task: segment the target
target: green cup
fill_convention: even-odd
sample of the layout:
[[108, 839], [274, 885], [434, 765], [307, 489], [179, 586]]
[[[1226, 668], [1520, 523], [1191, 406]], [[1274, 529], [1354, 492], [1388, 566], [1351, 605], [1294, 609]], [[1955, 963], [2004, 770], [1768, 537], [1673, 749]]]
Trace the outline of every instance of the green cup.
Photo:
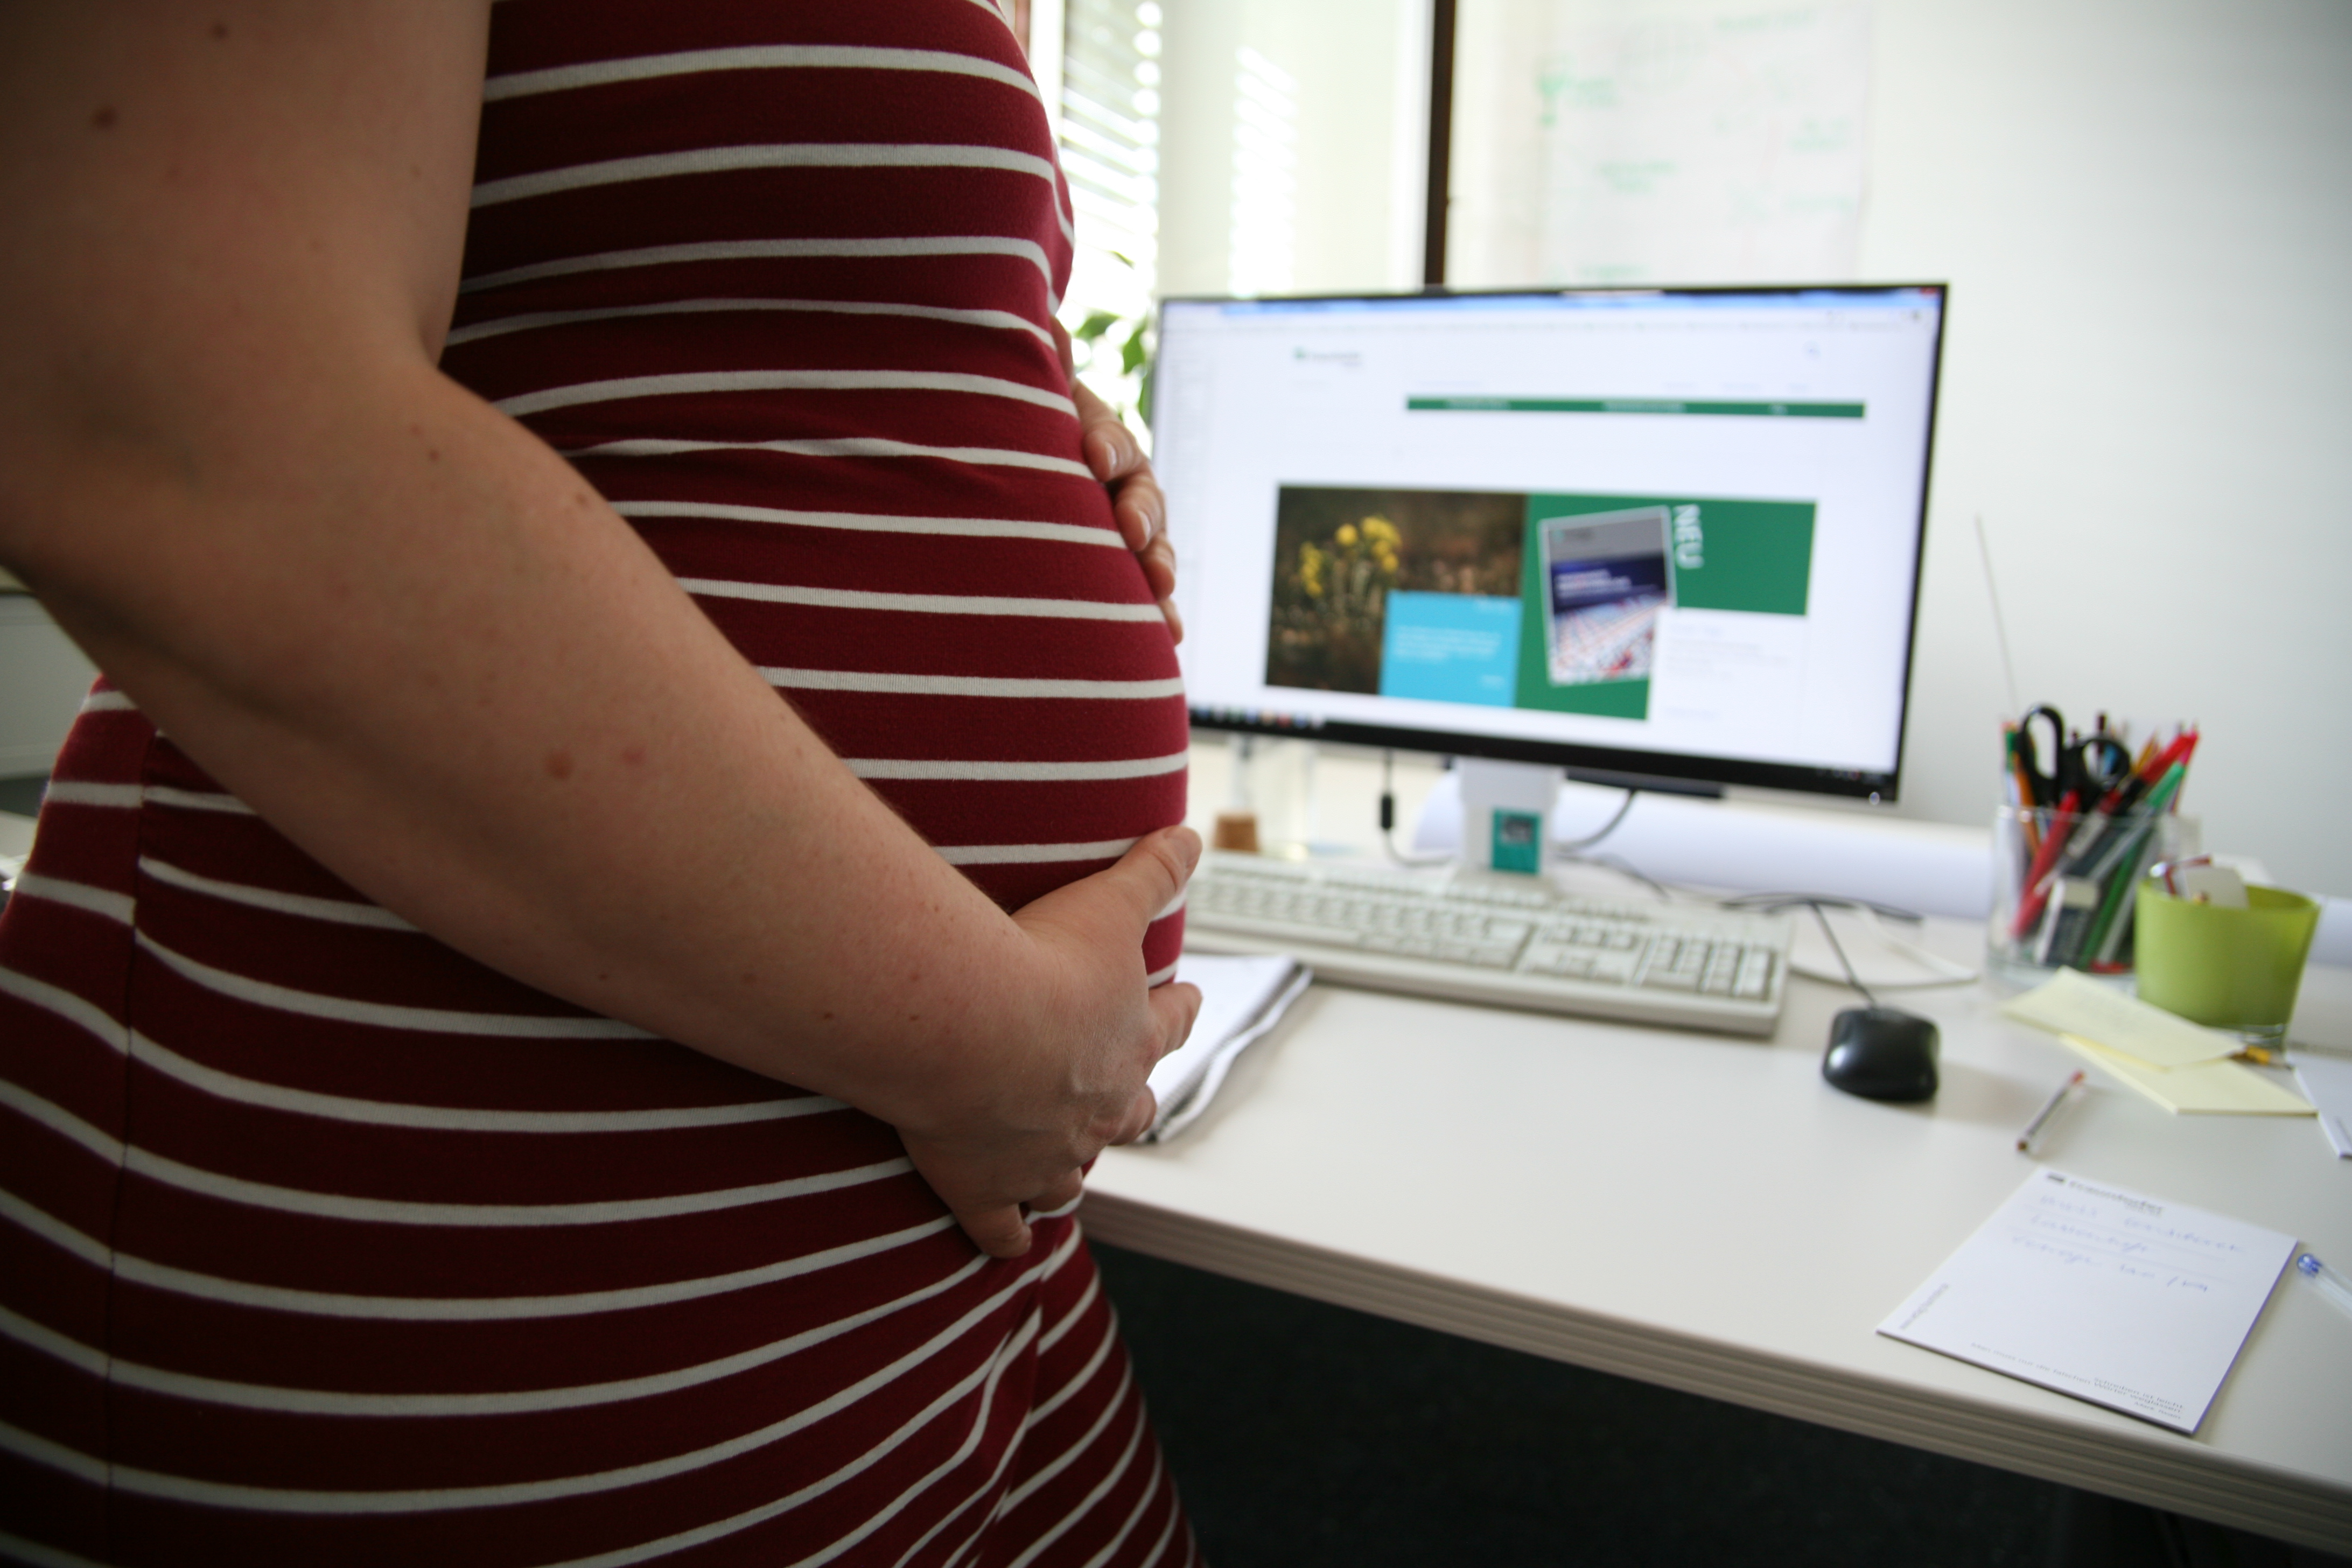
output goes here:
[[2199, 1024], [2233, 1031], [2251, 1043], [2273, 1043], [2284, 1036], [2320, 910], [2315, 900], [2270, 887], [2249, 886], [2247, 910], [2196, 903], [2169, 895], [2158, 880], [2141, 881], [2137, 893], [2135, 937], [2137, 993], [2140, 999]]

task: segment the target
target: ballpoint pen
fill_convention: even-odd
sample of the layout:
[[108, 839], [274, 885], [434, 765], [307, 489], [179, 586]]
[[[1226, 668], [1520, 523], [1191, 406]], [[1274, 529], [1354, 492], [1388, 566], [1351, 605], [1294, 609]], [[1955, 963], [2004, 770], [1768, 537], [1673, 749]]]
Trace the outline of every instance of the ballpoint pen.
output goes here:
[[2046, 879], [2059, 856], [2073, 825], [2079, 796], [2071, 792], [2062, 799], [2043, 837], [2040, 852], [2034, 857], [2021, 891], [2020, 904], [2013, 924], [2012, 936], [2021, 939], [2039, 919], [2048, 894]]
[[2010, 779], [2016, 792], [2016, 805], [2020, 808], [2029, 861], [2039, 853], [2041, 841], [2040, 826], [2034, 815], [2035, 809], [2042, 804], [2036, 795], [2032, 777], [2028, 770], [2021, 743], [2022, 733], [2015, 725], [2005, 725], [2004, 744]]
[[2321, 1294], [2347, 1314], [2352, 1314], [2352, 1283], [2308, 1251], [2296, 1258], [2295, 1268]]
[[2016, 1147], [2020, 1152], [2032, 1152], [2033, 1141], [2045, 1128], [2075, 1088], [2085, 1080], [2085, 1073], [2077, 1068], [2056, 1091], [2040, 1111], [2016, 1139]]

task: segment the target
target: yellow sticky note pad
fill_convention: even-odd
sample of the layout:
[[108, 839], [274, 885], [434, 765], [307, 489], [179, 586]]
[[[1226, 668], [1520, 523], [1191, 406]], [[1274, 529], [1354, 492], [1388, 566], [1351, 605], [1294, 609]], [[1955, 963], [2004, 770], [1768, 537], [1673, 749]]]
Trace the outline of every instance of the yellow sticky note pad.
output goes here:
[[2005, 1003], [2000, 1011], [2013, 1019], [2056, 1033], [2074, 1036], [2159, 1068], [2176, 1069], [2197, 1063], [2222, 1060], [2240, 1048], [2233, 1037], [2190, 1023], [2172, 1014], [2124, 994], [2074, 970], [2061, 969], [2050, 981]]
[[2159, 1068], [2074, 1035], [2062, 1032], [2058, 1037], [2072, 1050], [2174, 1113], [2280, 1115], [2315, 1115], [2314, 1107], [2257, 1071], [2228, 1060], [2200, 1062], [2170, 1069]]

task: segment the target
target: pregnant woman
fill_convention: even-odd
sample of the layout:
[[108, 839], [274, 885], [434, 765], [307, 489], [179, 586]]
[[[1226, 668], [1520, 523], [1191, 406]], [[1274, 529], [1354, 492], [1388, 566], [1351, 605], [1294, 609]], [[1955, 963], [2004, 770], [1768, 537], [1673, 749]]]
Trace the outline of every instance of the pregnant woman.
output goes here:
[[983, 0], [152, 4], [14, 5], [1, 17], [0, 553], [106, 671], [58, 763], [32, 863], [0, 921], [0, 1559], [34, 1563], [1183, 1563], [1194, 1552], [1070, 1209], [1087, 1161], [1149, 1123], [1148, 1068], [1188, 1028], [1196, 996], [1169, 984], [1195, 841], [1182, 828], [1185, 733], [1155, 491], [1128, 437], [1072, 393], [1054, 321], [1072, 224], [1038, 93], [1003, 19]]

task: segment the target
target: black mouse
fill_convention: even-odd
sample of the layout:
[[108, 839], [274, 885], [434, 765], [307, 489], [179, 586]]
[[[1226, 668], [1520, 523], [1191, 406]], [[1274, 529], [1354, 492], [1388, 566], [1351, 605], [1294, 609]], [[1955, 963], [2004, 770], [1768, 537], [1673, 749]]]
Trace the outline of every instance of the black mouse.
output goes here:
[[1864, 1098], [1893, 1101], [1917, 1101], [1931, 1099], [1937, 1090], [1938, 1029], [1931, 1021], [1896, 1009], [1873, 1006], [1843, 1010], [1835, 1016], [1822, 1068], [1823, 1079], [1841, 1090]]

